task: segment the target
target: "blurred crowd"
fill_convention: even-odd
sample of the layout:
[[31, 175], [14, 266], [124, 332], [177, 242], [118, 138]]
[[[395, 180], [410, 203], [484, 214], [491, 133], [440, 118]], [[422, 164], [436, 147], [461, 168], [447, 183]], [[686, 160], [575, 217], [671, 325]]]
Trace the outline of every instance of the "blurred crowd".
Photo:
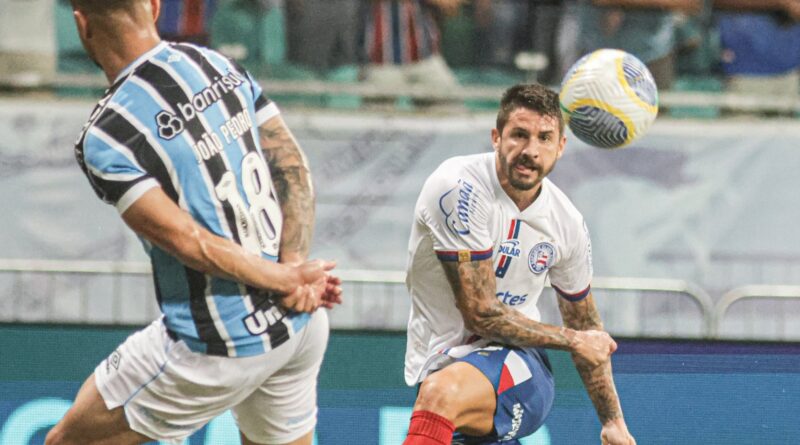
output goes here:
[[524, 74], [547, 84], [558, 84], [568, 67], [584, 53], [601, 47], [620, 48], [636, 55], [649, 66], [661, 89], [673, 88], [677, 79], [708, 76], [724, 76], [727, 89], [797, 95], [800, 87], [800, 0], [164, 0], [159, 26], [165, 38], [211, 44], [257, 71], [272, 68], [276, 75], [319, 77], [332, 76], [347, 67], [360, 80], [392, 88], [416, 83], [445, 89], [488, 73]]

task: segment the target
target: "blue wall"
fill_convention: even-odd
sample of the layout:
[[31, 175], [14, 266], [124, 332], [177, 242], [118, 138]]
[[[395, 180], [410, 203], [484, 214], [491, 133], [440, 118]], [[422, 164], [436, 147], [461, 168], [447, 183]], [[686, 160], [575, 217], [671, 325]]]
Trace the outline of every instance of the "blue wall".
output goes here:
[[[622, 340], [614, 359], [615, 377], [630, 428], [640, 444], [797, 444], [800, 437], [800, 344], [775, 344]], [[26, 445], [42, 443], [46, 429], [66, 411], [81, 382], [101, 360], [135, 328], [66, 327], [26, 325], [0, 325], [0, 445]], [[320, 419], [316, 437], [319, 445], [401, 444], [415, 392], [402, 384], [402, 368], [405, 340], [404, 333], [337, 332], [332, 336], [320, 381]], [[544, 429], [522, 444], [530, 445], [598, 443], [599, 426], [590, 403], [567, 354], [555, 351], [550, 354], [556, 372], [557, 390], [556, 403]], [[232, 419], [225, 415], [191, 438], [190, 445], [238, 444]]]

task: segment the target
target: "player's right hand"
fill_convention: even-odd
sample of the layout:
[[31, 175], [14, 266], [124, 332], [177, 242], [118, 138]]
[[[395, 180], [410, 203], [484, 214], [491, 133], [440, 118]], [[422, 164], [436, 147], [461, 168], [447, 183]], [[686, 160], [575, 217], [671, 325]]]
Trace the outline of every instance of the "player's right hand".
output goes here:
[[310, 260], [293, 267], [297, 269], [301, 281], [295, 291], [284, 296], [281, 300], [281, 307], [297, 312], [313, 312], [320, 306], [330, 307], [341, 302], [341, 281], [328, 273], [335, 267], [335, 262], [319, 260]]
[[572, 352], [576, 359], [594, 367], [604, 364], [609, 360], [612, 353], [617, 349], [617, 344], [606, 331], [590, 330], [581, 331], [577, 331], [573, 340]]
[[623, 418], [617, 418], [617, 419], [609, 420], [603, 427], [601, 431], [601, 445], [636, 445], [636, 441], [629, 432]]

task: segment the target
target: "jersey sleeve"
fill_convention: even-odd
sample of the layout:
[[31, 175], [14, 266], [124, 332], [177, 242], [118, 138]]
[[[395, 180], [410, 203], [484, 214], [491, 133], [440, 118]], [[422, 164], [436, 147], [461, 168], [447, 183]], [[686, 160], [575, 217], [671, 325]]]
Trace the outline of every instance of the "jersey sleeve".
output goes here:
[[280, 114], [280, 111], [275, 103], [265, 95], [263, 89], [255, 78], [246, 70], [237, 63], [235, 66], [237, 70], [245, 76], [250, 85], [255, 104], [256, 121], [256, 125], [260, 126], [272, 118]]
[[493, 245], [489, 228], [489, 194], [477, 181], [467, 175], [457, 176], [442, 176], [435, 173], [424, 186], [417, 205], [417, 215], [419, 222], [427, 227], [432, 238], [434, 249], [438, 258], [443, 261], [456, 261], [461, 262], [482, 260], [492, 257]]
[[552, 286], [561, 297], [573, 302], [582, 301], [590, 292], [590, 286], [593, 274], [591, 241], [588, 229], [584, 221], [581, 229], [575, 230], [574, 240], [564, 259], [559, 261], [550, 269], [549, 278]]
[[135, 201], [151, 188], [159, 186], [159, 182], [142, 168], [136, 159], [131, 148], [113, 138], [99, 129], [92, 127], [87, 132], [82, 142], [82, 158], [78, 158], [84, 171], [97, 195], [106, 202], [115, 206], [120, 213], [124, 213]]

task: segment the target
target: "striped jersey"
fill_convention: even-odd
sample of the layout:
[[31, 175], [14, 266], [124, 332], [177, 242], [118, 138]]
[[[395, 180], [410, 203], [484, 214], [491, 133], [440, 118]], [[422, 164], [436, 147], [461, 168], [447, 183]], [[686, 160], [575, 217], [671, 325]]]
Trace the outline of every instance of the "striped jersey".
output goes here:
[[540, 194], [531, 205], [521, 211], [501, 187], [496, 171], [496, 154], [492, 152], [448, 159], [426, 180], [416, 205], [410, 239], [406, 281], [412, 301], [408, 325], [405, 370], [406, 384], [413, 385], [422, 381], [428, 374], [489, 343], [476, 336], [465, 327], [462, 315], [455, 304], [455, 297], [441, 263], [452, 261], [464, 262], [491, 259], [494, 267], [496, 299], [538, 322], [540, 318], [537, 302], [548, 280], [560, 296], [570, 301], [578, 301], [589, 295], [592, 273], [590, 237], [582, 216], [560, 189], [547, 178], [542, 181]]
[[423, 0], [372, 0], [365, 12], [364, 21], [365, 25], [363, 38], [367, 61], [373, 64], [399, 65], [411, 63], [426, 59], [439, 53], [440, 37], [439, 29], [434, 14], [434, 7], [428, 4]]
[[[122, 71], [92, 112], [75, 145], [76, 158], [97, 195], [122, 213], [149, 189], [160, 186], [169, 198], [210, 232], [238, 243], [246, 250], [270, 261], [277, 261], [283, 218], [266, 161], [259, 145], [258, 126], [279, 114], [277, 106], [264, 96], [260, 87], [246, 71], [218, 53], [199, 46], [161, 42]], [[309, 319], [307, 314], [287, 313], [277, 306], [268, 293], [232, 281], [210, 276], [186, 266], [169, 253], [142, 240], [151, 261], [157, 299], [170, 335], [183, 341], [195, 352], [229, 357], [258, 355], [277, 347], [303, 328]]]

